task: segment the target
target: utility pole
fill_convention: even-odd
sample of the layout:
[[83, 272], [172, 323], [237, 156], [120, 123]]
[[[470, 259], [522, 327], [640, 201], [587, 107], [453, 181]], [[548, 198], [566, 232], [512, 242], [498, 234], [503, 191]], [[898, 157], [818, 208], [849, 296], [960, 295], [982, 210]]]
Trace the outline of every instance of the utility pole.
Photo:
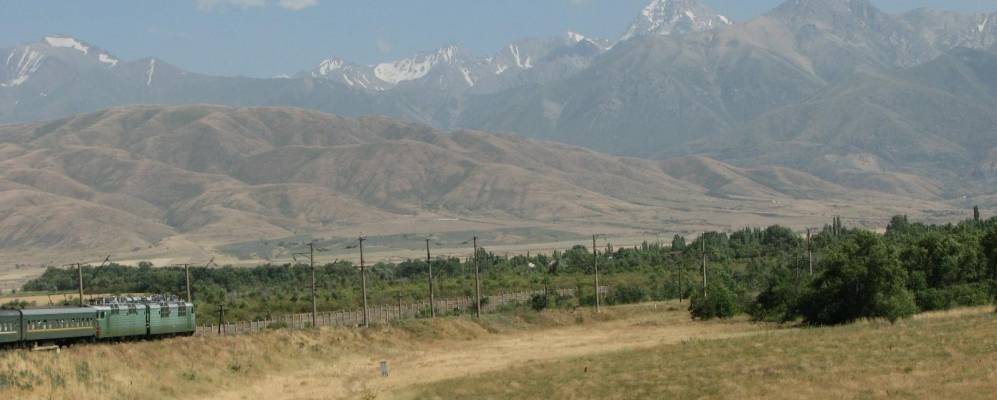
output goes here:
[[598, 263], [598, 259], [596, 243], [596, 239], [598, 235], [593, 235], [592, 239], [593, 247], [593, 258], [594, 278], [595, 296], [595, 300], [596, 312], [599, 313], [601, 312], [600, 296], [600, 291]]
[[84, 291], [82, 271], [82, 264], [77, 263], [78, 280], [79, 298], [79, 306], [84, 308]]
[[223, 330], [224, 322], [224, 315], [225, 309], [224, 304], [220, 304], [218, 310], [217, 309], [219, 322], [218, 329], [218, 334], [221, 335]]
[[811, 229], [807, 227], [807, 246], [808, 256], [809, 268], [809, 272], [811, 276], [814, 274], [813, 255]]
[[367, 293], [366, 272], [363, 249], [363, 243], [367, 238], [361, 235], [358, 239], [359, 240], [360, 258], [362, 287], [363, 309], [363, 318], [364, 328], [369, 327], [369, 317]]
[[318, 327], [317, 322], [317, 312], [316, 289], [316, 272], [314, 260], [314, 241], [309, 243], [309, 255], [310, 259], [311, 279], [311, 299], [312, 311], [311, 315], [312, 321], [312, 327], [313, 329]]
[[192, 303], [192, 296], [190, 278], [189, 264], [184, 264], [185, 278], [186, 291], [187, 297], [187, 301], [188, 303]]
[[474, 257], [475, 277], [475, 285], [476, 307], [476, 317], [480, 320], [481, 312], [481, 304], [480, 281], [480, 269], [478, 257], [477, 242], [477, 236], [474, 236], [473, 239]]
[[430, 249], [430, 240], [428, 237], [426, 240], [427, 263], [428, 267], [429, 279], [428, 284], [429, 290], [430, 310], [431, 318], [435, 318], [435, 301], [433, 279], [433, 272]]
[[676, 263], [676, 269], [678, 269], [679, 291], [679, 299], [681, 304], [684, 300], [684, 261], [680, 263]]
[[705, 231], [701, 239], [701, 253], [703, 258], [702, 263], [703, 283], [703, 287], [704, 299], [708, 295], [707, 286], [707, 262], [706, 245], [705, 247], [706, 241], [706, 234]]

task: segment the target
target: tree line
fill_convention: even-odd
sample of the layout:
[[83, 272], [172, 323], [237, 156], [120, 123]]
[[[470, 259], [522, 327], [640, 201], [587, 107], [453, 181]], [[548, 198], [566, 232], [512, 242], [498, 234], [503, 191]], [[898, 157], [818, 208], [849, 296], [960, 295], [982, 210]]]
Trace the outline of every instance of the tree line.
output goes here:
[[[956, 224], [936, 225], [912, 223], [902, 216], [893, 218], [884, 235], [846, 227], [838, 217], [808, 238], [786, 227], [747, 228], [731, 232], [708, 232], [692, 240], [677, 234], [669, 243], [646, 242], [638, 246], [615, 248], [610, 242], [594, 250], [583, 245], [550, 254], [500, 256], [480, 247], [476, 258], [481, 270], [484, 297], [491, 293], [559, 287], [577, 288], [574, 298], [546, 298], [530, 301], [535, 310], [550, 306], [579, 307], [594, 304], [593, 265], [598, 262], [602, 284], [613, 288], [602, 300], [609, 305], [655, 300], [690, 299], [690, 313], [695, 318], [727, 318], [743, 312], [763, 321], [800, 321], [812, 325], [841, 324], [864, 318], [900, 319], [919, 311], [985, 304], [993, 300], [997, 278], [997, 218], [986, 221], [975, 219]], [[255, 319], [281, 313], [309, 312], [311, 267], [299, 264], [267, 265], [252, 267], [191, 267], [195, 305], [201, 310], [212, 310], [223, 304], [231, 319]], [[142, 263], [137, 268], [113, 264], [82, 269], [88, 293], [185, 293], [183, 269]], [[429, 264], [424, 260], [409, 260], [397, 263], [380, 263], [368, 268], [368, 292], [372, 303], [426, 302]], [[321, 310], [356, 309], [361, 302], [359, 268], [346, 260], [317, 266], [317, 301]], [[474, 257], [433, 259], [434, 284], [437, 298], [474, 295]], [[24, 286], [24, 290], [47, 292], [76, 290], [76, 271], [52, 267]], [[704, 287], [701, 268], [705, 255], [707, 282]], [[815, 261], [812, 275], [810, 271], [810, 253]]]

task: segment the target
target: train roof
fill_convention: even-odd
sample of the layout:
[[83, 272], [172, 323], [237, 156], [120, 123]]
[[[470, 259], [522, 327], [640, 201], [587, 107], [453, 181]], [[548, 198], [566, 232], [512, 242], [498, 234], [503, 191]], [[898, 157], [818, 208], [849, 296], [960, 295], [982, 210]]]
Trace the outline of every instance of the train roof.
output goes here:
[[29, 309], [20, 310], [24, 316], [44, 316], [51, 315], [74, 314], [91, 314], [96, 313], [95, 309], [88, 307], [62, 307], [58, 308], [51, 308]]
[[181, 302], [156, 303], [148, 303], [151, 309], [152, 308], [159, 308], [163, 306], [181, 306], [179, 305], [188, 306], [193, 306], [193, 304], [185, 302], [179, 301]]
[[153, 295], [151, 296], [112, 296], [93, 299], [89, 302], [91, 306], [110, 306], [159, 304], [165, 303], [174, 304], [186, 303], [177, 296], [173, 295]]
[[0, 317], [20, 316], [21, 314], [18, 310], [2, 309], [0, 309]]
[[171, 307], [178, 306], [185, 306], [192, 307], [193, 303], [182, 302], [170, 302], [166, 303], [146, 302], [120, 303], [114, 303], [94, 305], [89, 307], [99, 310], [104, 311], [115, 309], [116, 306], [118, 309], [127, 308], [128, 306], [139, 307], [143, 307], [147, 306], [151, 308], [161, 308], [164, 304]]

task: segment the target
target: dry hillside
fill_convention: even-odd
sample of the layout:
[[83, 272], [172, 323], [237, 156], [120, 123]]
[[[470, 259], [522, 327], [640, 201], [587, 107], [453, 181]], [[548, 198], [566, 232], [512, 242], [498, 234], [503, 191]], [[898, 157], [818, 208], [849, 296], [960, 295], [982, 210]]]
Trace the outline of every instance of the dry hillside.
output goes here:
[[211, 106], [123, 107], [54, 121], [0, 127], [0, 251], [23, 264], [55, 262], [72, 257], [91, 259], [112, 252], [119, 259], [215, 256], [220, 245], [295, 236], [348, 237], [363, 231], [372, 235], [466, 230], [483, 231], [513, 228], [552, 229], [580, 234], [600, 230], [622, 235], [644, 232], [692, 232], [700, 229], [775, 223], [803, 226], [822, 223], [834, 215], [845, 215], [875, 226], [897, 212], [922, 217], [952, 218], [954, 211], [932, 199], [914, 200], [880, 192], [847, 189], [805, 173], [781, 168], [739, 168], [700, 156], [657, 162], [611, 156], [561, 144], [471, 131], [440, 132], [426, 126], [376, 117], [349, 119], [317, 112], [286, 108], [230, 108]]

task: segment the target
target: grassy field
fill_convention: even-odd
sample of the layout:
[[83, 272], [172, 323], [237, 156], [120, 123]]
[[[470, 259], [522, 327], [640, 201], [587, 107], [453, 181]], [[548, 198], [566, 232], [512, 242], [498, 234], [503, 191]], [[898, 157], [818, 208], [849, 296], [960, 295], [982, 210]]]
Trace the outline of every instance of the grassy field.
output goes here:
[[[660, 303], [607, 308], [601, 315], [587, 310], [535, 313], [526, 310], [488, 316], [480, 322], [465, 318], [411, 321], [391, 326], [376, 326], [366, 331], [331, 329], [314, 332], [275, 331], [255, 336], [219, 338], [190, 338], [117, 344], [78, 345], [53, 354], [9, 350], [0, 354], [0, 398], [33, 399], [283, 399], [620, 398], [991, 398], [997, 369], [997, 317], [988, 309], [970, 309], [952, 313], [930, 314], [897, 324], [863, 323], [841, 328], [798, 329], [741, 320], [706, 322], [690, 321], [682, 303]], [[380, 377], [378, 362], [389, 362], [390, 377]]]
[[[390, 326], [375, 326], [368, 330], [324, 329], [320, 332], [275, 331], [255, 336], [219, 338], [189, 338], [117, 344], [79, 345], [64, 349], [60, 353], [13, 351], [0, 353], [0, 398], [35, 399], [63, 398], [84, 399], [160, 399], [167, 398], [252, 399], [264, 398], [315, 399], [392, 398], [393, 393], [427, 381], [448, 379], [474, 372], [497, 371], [535, 360], [555, 359], [628, 348], [645, 347], [697, 337], [720, 337], [760, 331], [771, 327], [743, 322], [692, 323], [680, 305], [653, 305], [610, 308], [597, 315], [588, 310], [547, 312], [540, 314], [526, 310], [484, 317], [480, 322], [467, 318], [410, 321]], [[380, 360], [390, 361], [391, 377], [384, 380], [376, 369]]]
[[881, 322], [867, 322], [836, 328], [794, 330], [721, 340], [692, 340], [651, 349], [631, 350], [525, 365], [504, 371], [437, 382], [408, 391], [404, 398], [435, 399], [509, 399], [514, 398], [577, 399], [696, 398], [757, 399], [929, 398], [972, 399], [993, 399], [997, 388], [997, 315], [988, 308], [925, 315], [893, 325]]

